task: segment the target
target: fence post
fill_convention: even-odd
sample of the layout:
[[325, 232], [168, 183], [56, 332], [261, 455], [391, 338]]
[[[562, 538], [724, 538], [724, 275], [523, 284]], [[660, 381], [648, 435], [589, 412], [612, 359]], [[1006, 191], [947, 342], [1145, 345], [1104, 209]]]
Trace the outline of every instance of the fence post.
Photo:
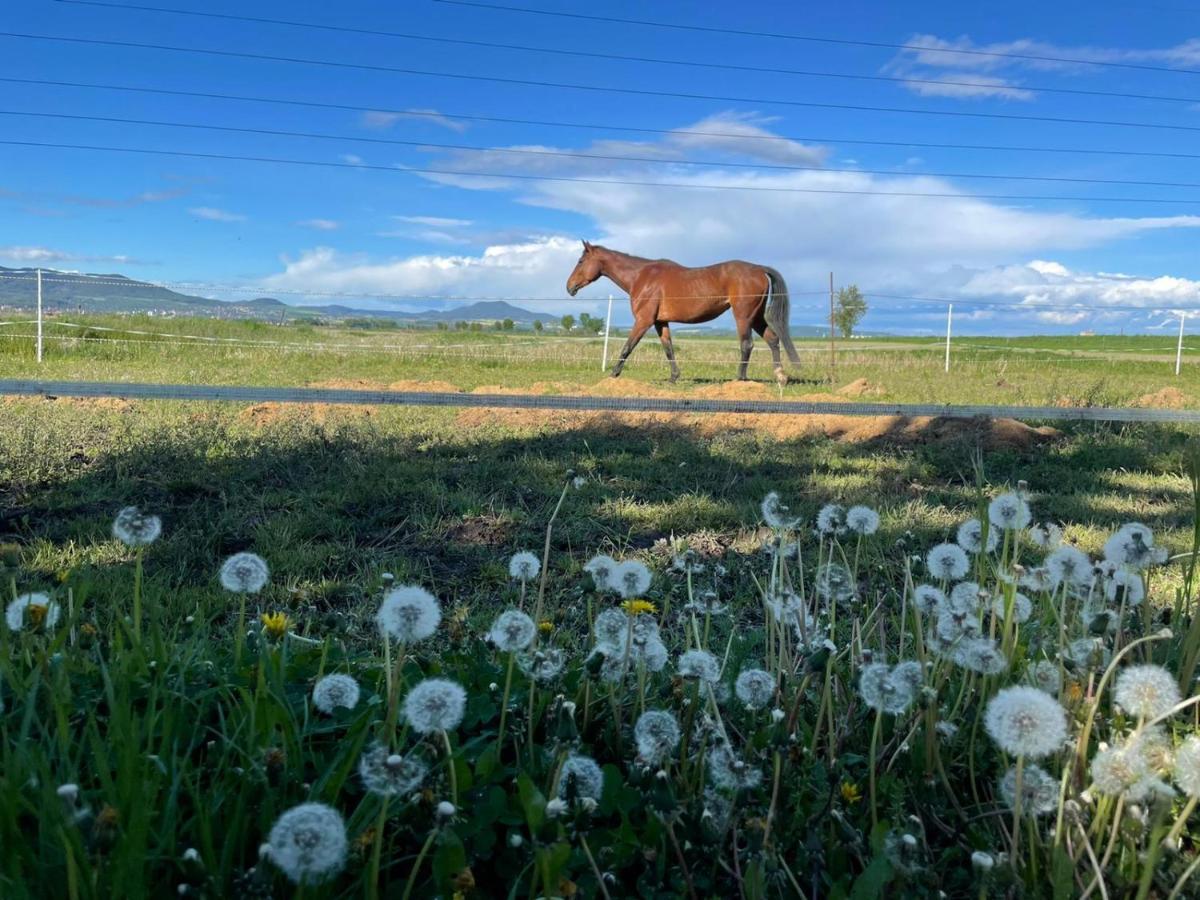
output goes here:
[[834, 373], [836, 369], [836, 349], [835, 326], [834, 299], [834, 277], [832, 272], [830, 272], [829, 279], [829, 297], [830, 301], [829, 316], [830, 363], [830, 378], [834, 378]]
[[609, 294], [604, 338], [602, 364], [602, 372], [607, 371], [607, 359], [609, 340], [611, 325], [612, 305], [613, 297]]
[[1180, 311], [1180, 323], [1177, 346], [1177, 350], [1175, 366], [1175, 375], [1179, 376], [1181, 372], [1181, 365], [1186, 312]]
[[944, 372], [948, 373], [950, 369], [951, 330], [952, 326], [952, 315], [953, 305], [949, 303], [948, 307], [946, 336]]
[[42, 289], [42, 271], [39, 266], [36, 275], [37, 280], [36, 317], [36, 362], [41, 363], [43, 359], [43, 312]]

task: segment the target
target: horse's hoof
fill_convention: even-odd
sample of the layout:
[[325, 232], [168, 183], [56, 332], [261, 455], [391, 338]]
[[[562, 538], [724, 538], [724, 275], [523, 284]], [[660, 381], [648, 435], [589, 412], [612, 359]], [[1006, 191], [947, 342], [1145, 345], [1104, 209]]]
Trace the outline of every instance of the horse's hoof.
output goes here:
[[775, 379], [780, 387], [786, 386], [789, 382], [789, 376], [781, 369], [777, 369], [775, 372]]
[[611, 372], [610, 377], [615, 379], [620, 377], [621, 373], [620, 371], [615, 371]]
[[679, 378], [679, 374], [675, 373], [670, 376], [669, 381], [671, 384], [675, 384]]

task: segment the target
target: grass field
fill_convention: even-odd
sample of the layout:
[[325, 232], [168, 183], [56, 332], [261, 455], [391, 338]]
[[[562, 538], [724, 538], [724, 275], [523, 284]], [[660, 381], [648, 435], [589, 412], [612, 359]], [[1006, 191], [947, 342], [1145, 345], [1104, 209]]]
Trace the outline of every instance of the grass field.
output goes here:
[[[1072, 426], [1000, 440], [992, 432], [920, 422], [907, 429], [768, 431], [743, 418], [704, 428], [691, 420], [478, 414], [451, 410], [264, 408], [203, 404], [0, 399], [0, 560], [13, 594], [47, 590], [64, 609], [61, 629], [43, 636], [1, 630], [0, 892], [5, 896], [160, 897], [184, 884], [188, 896], [287, 896], [295, 890], [256, 855], [278, 813], [307, 799], [331, 803], [346, 817], [351, 845], [345, 873], [304, 896], [434, 896], [494, 896], [501, 881], [517, 895], [600, 896], [603, 869], [613, 896], [861, 896], [935, 897], [1078, 896], [1093, 873], [1070, 822], [1065, 850], [1041, 819], [1022, 837], [1017, 868], [997, 855], [1015, 850], [996, 782], [1012, 761], [988, 745], [979, 722], [985, 702], [1008, 677], [963, 677], [936, 663], [939, 716], [961, 716], [959, 734], [940, 750], [946, 771], [930, 784], [932, 717], [876, 717], [857, 697], [864, 647], [892, 662], [913, 651], [901, 605], [907, 568], [976, 512], [982, 499], [1023, 482], [1036, 517], [1063, 523], [1067, 541], [1096, 556], [1116, 527], [1137, 520], [1175, 557], [1192, 549], [1196, 514], [1186, 465], [1197, 435], [1189, 428]], [[290, 344], [175, 346], [168, 338], [51, 342], [44, 366], [34, 363], [29, 343], [0, 338], [0, 377], [246, 384], [396, 384], [677, 393], [724, 391], [735, 361], [732, 339], [680, 338], [683, 380], [667, 385], [659, 347], [645, 342], [619, 385], [600, 387], [599, 345], [593, 339], [281, 328], [246, 323], [95, 319], [96, 325]], [[671, 769], [672, 816], [655, 815], [652, 782], [626, 782], [629, 730], [641, 702], [688, 714], [689, 681], [656, 675], [623, 699], [588, 678], [580, 655], [557, 688], [536, 692], [517, 677], [510, 726], [517, 736], [492, 753], [507, 658], [479, 642], [499, 610], [518, 601], [507, 563], [515, 550], [541, 551], [548, 523], [561, 502], [549, 542], [545, 640], [568, 653], [587, 649], [590, 618], [613, 599], [596, 592], [581, 566], [596, 552], [646, 561], [671, 652], [701, 643], [736, 670], [753, 662], [778, 675], [782, 706], [800, 711], [790, 740], [765, 720], [713, 700], [713, 712], [765, 774], [762, 785], [742, 791], [718, 835], [705, 830], [707, 799], [687, 765]], [[802, 342], [809, 378], [782, 395], [894, 401], [1194, 405], [1200, 391], [1196, 365], [1175, 379], [1170, 339], [962, 340], [947, 377], [937, 342], [880, 339], [843, 348], [829, 380], [825, 344]], [[398, 679], [446, 673], [468, 687], [468, 711], [452, 752], [467, 815], [434, 825], [433, 805], [453, 789], [444, 774], [429, 775], [427, 795], [387, 807], [351, 774], [390, 697], [373, 620], [385, 574], [430, 588], [441, 602], [443, 624], [430, 649], [412, 650]], [[818, 509], [830, 502], [873, 506], [882, 522], [861, 553], [844, 543], [864, 605], [829, 627], [838, 652], [818, 666], [764, 625], [761, 587], [783, 577], [812, 578], [818, 553], [835, 552], [810, 534]], [[1089, 781], [1080, 771], [1069, 789], [1099, 857], [1113, 840], [1104, 875], [1109, 896], [1166, 897], [1196, 853], [1186, 830], [1181, 852], [1146, 858], [1182, 804], [1125, 810], [1075, 796]], [[581, 748], [607, 766], [599, 812], [553, 823], [544, 816], [562, 760], [549, 723], [534, 736], [525, 708], [557, 722], [556, 692], [578, 701]], [[1173, 612], [1176, 637], [1135, 655], [1177, 670], [1189, 661], [1184, 559], [1149, 578], [1152, 600], [1106, 639], [1112, 649], [1152, 633]], [[704, 559], [703, 583], [731, 605], [732, 617], [699, 627], [677, 612], [690, 598], [688, 579], [670, 571], [680, 541]], [[759, 503], [777, 490], [799, 518], [804, 561], [787, 577], [761, 548], [780, 533], [763, 525]], [[245, 549], [265, 557], [273, 575], [239, 627], [239, 602], [215, 583], [220, 560]], [[1073, 734], [1096, 708], [1096, 740], [1118, 741], [1133, 725], [1095, 691], [1099, 674], [1072, 673], [1081, 695], [1066, 704]], [[354, 673], [368, 699], [330, 719], [305, 704], [317, 674]], [[112, 539], [112, 516], [131, 504], [163, 517], [163, 536], [140, 553]], [[1055, 645], [1055, 606], [1040, 602], [1033, 626], [1011, 640], [1014, 674]], [[977, 581], [1002, 594], [1009, 550], [977, 568]], [[425, 753], [442, 774], [439, 744], [386, 730], [383, 738]], [[256, 612], [285, 612], [297, 638], [270, 639]], [[77, 783], [88, 820], [61, 812], [56, 786]], [[890, 762], [868, 802], [874, 728]], [[128, 616], [133, 592], [146, 601], [145, 635], [136, 640]], [[760, 344], [754, 370], [763, 396], [778, 396]], [[895, 847], [902, 834], [918, 834], [920, 863]], [[997, 856], [996, 873], [972, 869], [971, 851]], [[1182, 741], [1194, 709], [1171, 732]]]

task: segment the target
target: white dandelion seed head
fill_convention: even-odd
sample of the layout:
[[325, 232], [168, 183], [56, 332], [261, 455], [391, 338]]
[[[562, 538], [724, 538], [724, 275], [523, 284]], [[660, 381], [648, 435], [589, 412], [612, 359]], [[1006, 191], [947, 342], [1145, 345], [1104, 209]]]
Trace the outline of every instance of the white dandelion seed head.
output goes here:
[[56, 625], [61, 615], [61, 609], [58, 603], [50, 599], [46, 593], [32, 592], [18, 596], [7, 605], [5, 613], [5, 620], [8, 628], [12, 631], [19, 631], [33, 626], [37, 619], [30, 609], [36, 607], [41, 610], [41, 627], [48, 630]]
[[318, 884], [332, 877], [344, 866], [348, 845], [345, 826], [341, 815], [332, 807], [319, 803], [305, 803], [287, 810], [277, 819], [270, 832], [264, 854], [295, 884]]
[[1058, 665], [1047, 660], [1040, 660], [1027, 670], [1027, 680], [1035, 687], [1051, 695], [1056, 695], [1060, 692], [1062, 683], [1060, 669]]
[[845, 508], [839, 504], [832, 503], [824, 506], [818, 513], [816, 523], [819, 534], [833, 536], [845, 533], [847, 526], [846, 518], [847, 512]]
[[381, 796], [407, 795], [419, 787], [428, 775], [429, 766], [415, 755], [405, 756], [391, 753], [383, 744], [375, 743], [361, 754], [358, 770], [365, 789], [371, 793]]
[[765, 708], [774, 698], [776, 686], [775, 678], [764, 670], [751, 668], [741, 672], [735, 682], [735, 694], [741, 702], [751, 709], [758, 710]]
[[982, 674], [991, 675], [999, 674], [1007, 670], [1009, 666], [1008, 660], [993, 639], [980, 636], [963, 639], [954, 647], [953, 660], [963, 667]]
[[761, 783], [762, 773], [759, 769], [748, 764], [733, 752], [729, 745], [720, 741], [709, 752], [707, 758], [707, 768], [710, 780], [716, 788], [727, 791], [734, 791], [742, 789], [752, 789]]
[[624, 612], [618, 609], [606, 609], [597, 615], [594, 624], [594, 630], [596, 646], [609, 653], [623, 652], [628, 637], [629, 629], [629, 618]]
[[652, 577], [648, 568], [638, 560], [625, 560], [618, 565], [613, 578], [613, 586], [620, 595], [628, 599], [640, 597], [646, 593], [651, 585]]
[[818, 569], [814, 581], [814, 589], [818, 597], [828, 604], [844, 603], [856, 598], [857, 588], [853, 576], [847, 567], [839, 563], [833, 562], [823, 563]]
[[955, 612], [967, 614], [977, 614], [980, 610], [980, 604], [982, 591], [978, 583], [971, 581], [964, 581], [954, 586], [949, 595], [948, 608]]
[[1055, 581], [1048, 567], [1043, 565], [1028, 569], [1018, 578], [1018, 584], [1022, 587], [1035, 592], [1050, 592], [1055, 586]]
[[947, 604], [947, 598], [942, 590], [932, 585], [922, 584], [915, 587], [913, 595], [914, 603], [923, 615], [928, 616], [937, 615]]
[[524, 582], [528, 582], [537, 577], [541, 569], [541, 563], [537, 556], [527, 551], [522, 551], [514, 554], [511, 558], [509, 564], [509, 574], [512, 579]]
[[1137, 522], [1124, 524], [1105, 544], [1103, 554], [1105, 560], [1118, 567], [1131, 567], [1135, 569], [1144, 569], [1154, 564], [1156, 557], [1153, 533], [1147, 526]]
[[545, 810], [546, 816], [551, 819], [557, 818], [566, 812], [568, 808], [566, 802], [558, 798], [553, 798], [546, 803]]
[[1060, 748], [1067, 736], [1066, 712], [1054, 697], [1036, 688], [1025, 686], [1010, 686], [1000, 690], [988, 704], [985, 715], [985, 727], [992, 740], [1003, 750], [1012, 755], [1036, 759], [1053, 754]]
[[440, 623], [441, 615], [439, 602], [430, 592], [416, 585], [408, 585], [394, 588], [387, 592], [376, 615], [376, 621], [383, 635], [403, 644], [419, 642], [433, 635]]
[[1064, 659], [1071, 663], [1075, 668], [1083, 670], [1101, 670], [1107, 667], [1111, 659], [1111, 652], [1101, 639], [1095, 638], [1080, 638], [1069, 643], [1063, 652]]
[[1105, 580], [1105, 596], [1112, 604], [1123, 604], [1130, 607], [1139, 606], [1145, 598], [1145, 589], [1142, 577], [1139, 573], [1125, 569], [1119, 569]]
[[1129, 787], [1125, 794], [1126, 798], [1133, 803], [1147, 804], [1157, 800], [1169, 800], [1175, 797], [1176, 792], [1172, 786], [1157, 776], [1145, 776]]
[[935, 578], [944, 582], [959, 580], [967, 575], [970, 567], [969, 560], [965, 551], [958, 544], [942, 543], [932, 548], [927, 555], [926, 562], [929, 573]]
[[137, 506], [129, 506], [120, 510], [113, 523], [112, 532], [117, 539], [130, 548], [149, 545], [160, 536], [162, 526], [160, 517], [143, 513]]
[[1148, 771], [1156, 775], [1169, 775], [1175, 766], [1175, 749], [1170, 739], [1160, 726], [1155, 726], [1142, 732], [1135, 738], [1131, 738], [1128, 745], [1141, 756]]
[[799, 518], [792, 515], [789, 507], [783, 503], [778, 493], [774, 491], [767, 493], [760, 506], [763, 519], [768, 526], [775, 529], [792, 529], [798, 524]]
[[998, 546], [997, 528], [988, 528], [985, 546], [983, 524], [977, 519], [970, 519], [960, 525], [956, 534], [956, 543], [969, 553], [977, 555], [983, 552], [991, 552]]
[[611, 556], [599, 554], [590, 559], [583, 567], [592, 577], [598, 591], [616, 590], [614, 579], [618, 564]]
[[648, 710], [639, 717], [634, 728], [634, 735], [638, 756], [648, 765], [658, 765], [673, 754], [678, 746], [681, 734], [680, 727], [674, 715], [669, 712], [661, 710]]
[[974, 851], [971, 856], [971, 860], [973, 868], [981, 872], [988, 872], [992, 870], [995, 864], [995, 857], [988, 853], [981, 851]]
[[1176, 785], [1189, 797], [1200, 797], [1200, 735], [1193, 734], [1184, 740], [1175, 751], [1172, 777]]
[[593, 758], [581, 755], [570, 755], [563, 763], [559, 780], [558, 797], [565, 801], [590, 799], [599, 800], [603, 790], [603, 771]]
[[1047, 555], [1044, 564], [1048, 571], [1054, 586], [1059, 586], [1065, 583], [1069, 586], [1077, 589], [1086, 587], [1091, 584], [1094, 576], [1091, 561], [1084, 552], [1071, 545], [1061, 545]]
[[697, 649], [684, 652], [678, 659], [677, 668], [679, 675], [684, 678], [691, 678], [709, 684], [714, 684], [720, 679], [720, 665], [714, 655], [704, 650]]
[[948, 740], [954, 738], [958, 731], [958, 726], [945, 720], [936, 722], [935, 731], [939, 736]]
[[659, 672], [663, 670], [669, 660], [669, 653], [665, 644], [659, 638], [654, 638], [639, 645], [635, 644], [631, 657], [635, 664], [642, 664], [648, 672]]
[[980, 623], [975, 613], [965, 612], [957, 612], [948, 609], [942, 611], [935, 622], [934, 631], [939, 639], [948, 644], [954, 644], [958, 641], [980, 637], [982, 632]]
[[269, 577], [269, 570], [264, 558], [252, 553], [243, 552], [232, 555], [224, 561], [219, 572], [219, 579], [222, 587], [231, 592], [245, 594], [258, 594], [265, 586]]
[[988, 518], [992, 525], [1004, 530], [1019, 530], [1024, 528], [1031, 522], [1031, 514], [1028, 504], [1017, 493], [1010, 492], [999, 495], [988, 505]]
[[435, 814], [436, 818], [442, 821], [448, 820], [456, 814], [457, 810], [454, 804], [448, 801], [443, 800], [438, 803], [435, 809]]
[[[1014, 620], [1018, 623], [1025, 623], [1032, 616], [1033, 606], [1029, 598], [1019, 592], [1014, 592], [1011, 607]], [[1002, 594], [996, 596], [992, 602], [992, 610], [994, 615], [1001, 620], [1005, 620], [1009, 605], [1007, 597]]]
[[536, 634], [537, 627], [532, 618], [522, 611], [511, 609], [499, 614], [486, 638], [502, 652], [511, 653], [522, 651], [531, 645]]
[[1057, 524], [1050, 522], [1036, 523], [1029, 528], [1028, 533], [1031, 542], [1043, 550], [1052, 550], [1061, 544], [1063, 536], [1062, 528]]
[[1126, 746], [1115, 746], [1102, 749], [1094, 755], [1090, 768], [1090, 772], [1094, 789], [1104, 795], [1117, 796], [1123, 794], [1148, 774], [1144, 760], [1134, 749]]
[[846, 513], [846, 526], [851, 532], [864, 536], [868, 536], [877, 532], [880, 524], [880, 516], [875, 510], [864, 505], [857, 505], [849, 508]]
[[436, 732], [453, 730], [460, 724], [465, 710], [466, 694], [462, 686], [451, 680], [440, 678], [427, 678], [411, 689], [405, 699], [403, 709], [406, 720], [414, 730], [421, 734], [431, 734]]
[[352, 709], [357, 705], [360, 695], [360, 686], [352, 676], [338, 673], [325, 676], [317, 681], [312, 692], [312, 700], [315, 707], [322, 713], [330, 715], [338, 708]]
[[548, 684], [558, 678], [563, 672], [566, 666], [566, 654], [559, 648], [540, 648], [530, 653], [525, 653], [517, 656], [517, 665], [528, 678], [540, 684]]
[[1151, 664], [1128, 666], [1117, 675], [1114, 691], [1114, 700], [1127, 714], [1141, 718], [1152, 719], [1167, 713], [1181, 701], [1181, 695], [1176, 678], [1163, 667]]
[[[1023, 767], [1021, 783], [1021, 811], [1023, 815], [1035, 817], [1049, 814], [1057, 810], [1059, 794], [1059, 782], [1038, 766], [1030, 764]], [[1016, 800], [1016, 768], [1009, 769], [1001, 779], [999, 786], [1001, 797], [1009, 808], [1014, 808]]]
[[[860, 676], [859, 691], [865, 702], [869, 707], [877, 711], [895, 715], [904, 712], [911, 704], [915, 698], [914, 675], [912, 668], [904, 664], [893, 669], [885, 663], [873, 663], [864, 667]], [[917, 664], [915, 677], [920, 678], [920, 668]]]

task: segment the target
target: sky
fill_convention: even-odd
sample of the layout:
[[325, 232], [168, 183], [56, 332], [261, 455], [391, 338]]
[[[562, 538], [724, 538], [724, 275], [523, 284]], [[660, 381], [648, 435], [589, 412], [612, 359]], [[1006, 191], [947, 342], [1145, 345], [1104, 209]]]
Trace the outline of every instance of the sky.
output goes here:
[[[143, 0], [159, 9], [57, 0], [8, 0], [0, 47], [0, 265], [119, 273], [229, 299], [266, 294], [301, 305], [337, 301], [363, 308], [420, 308], [430, 297], [503, 298], [540, 313], [601, 313], [616, 287], [603, 279], [569, 300], [563, 287], [586, 239], [632, 253], [697, 266], [735, 257], [774, 266], [788, 279], [795, 325], [826, 322], [830, 271], [837, 285], [858, 284], [871, 306], [864, 328], [901, 333], [940, 333], [952, 301], [956, 331], [978, 333], [1175, 332], [1179, 311], [1200, 311], [1200, 0], [1155, 3], [847, 2], [832, 4], [513, 0], [508, 8], [419, 0], [403, 3]], [[179, 10], [283, 20], [303, 25], [178, 14]], [[618, 325], [631, 319], [624, 301], [613, 305]]]

